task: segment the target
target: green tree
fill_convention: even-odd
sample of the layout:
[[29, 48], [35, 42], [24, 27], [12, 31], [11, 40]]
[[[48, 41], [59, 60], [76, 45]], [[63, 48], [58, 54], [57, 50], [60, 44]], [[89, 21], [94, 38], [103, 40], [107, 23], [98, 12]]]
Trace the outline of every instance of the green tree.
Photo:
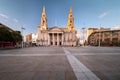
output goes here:
[[12, 39], [11, 32], [7, 29], [3, 27], [0, 27], [0, 41], [3, 42], [7, 42], [12, 41]]
[[0, 27], [0, 42], [13, 42], [14, 44], [19, 43], [22, 41], [22, 37], [21, 34], [15, 31], [13, 31], [5, 27]]
[[19, 43], [22, 41], [22, 37], [20, 33], [14, 31], [13, 33], [12, 31], [12, 36], [13, 42], [14, 44]]

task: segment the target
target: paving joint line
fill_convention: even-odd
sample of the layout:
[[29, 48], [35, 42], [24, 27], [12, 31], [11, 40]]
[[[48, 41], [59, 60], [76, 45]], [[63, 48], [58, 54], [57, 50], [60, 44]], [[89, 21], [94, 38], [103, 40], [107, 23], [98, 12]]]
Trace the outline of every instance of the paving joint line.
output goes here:
[[27, 57], [32, 56], [65, 56], [65, 54], [0, 54], [0, 57], [7, 56], [12, 56], [10, 57], [19, 56], [19, 57], [22, 56], [29, 56]]
[[73, 68], [73, 72], [74, 72], [77, 79], [78, 80], [100, 80], [93, 72], [84, 65], [73, 55], [65, 48], [63, 46], [63, 49], [71, 66]]

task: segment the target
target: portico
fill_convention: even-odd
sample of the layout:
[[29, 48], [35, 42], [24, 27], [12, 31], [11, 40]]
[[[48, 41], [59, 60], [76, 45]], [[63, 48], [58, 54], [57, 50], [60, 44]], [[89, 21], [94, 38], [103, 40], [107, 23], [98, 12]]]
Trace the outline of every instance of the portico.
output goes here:
[[61, 46], [63, 43], [63, 34], [64, 33], [60, 32], [55, 33], [57, 32], [52, 32], [48, 33], [48, 44], [50, 45], [57, 46]]

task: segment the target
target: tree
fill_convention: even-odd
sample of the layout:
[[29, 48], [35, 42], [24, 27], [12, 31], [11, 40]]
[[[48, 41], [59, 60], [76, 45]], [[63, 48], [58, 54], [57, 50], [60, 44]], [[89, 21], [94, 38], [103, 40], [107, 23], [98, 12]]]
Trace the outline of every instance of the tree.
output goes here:
[[4, 27], [0, 27], [0, 41], [3, 42], [7, 42], [12, 41], [12, 39], [11, 32], [7, 29]]
[[9, 29], [5, 27], [0, 27], [0, 42], [13, 42], [14, 44], [19, 43], [22, 41], [22, 37], [21, 34], [15, 31]]
[[12, 31], [12, 36], [13, 42], [14, 44], [22, 42], [22, 37], [20, 33], [14, 31], [13, 33]]

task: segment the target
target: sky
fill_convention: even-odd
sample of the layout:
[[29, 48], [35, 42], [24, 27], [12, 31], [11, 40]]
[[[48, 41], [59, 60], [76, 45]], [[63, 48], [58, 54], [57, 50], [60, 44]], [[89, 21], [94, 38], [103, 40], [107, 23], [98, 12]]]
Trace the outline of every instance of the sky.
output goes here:
[[99, 28], [101, 24], [101, 27], [110, 28], [116, 27], [120, 27], [120, 0], [0, 0], [0, 22], [6, 25], [15, 30], [20, 30], [21, 32], [21, 27], [23, 27], [25, 28], [24, 33], [24, 35], [31, 33], [37, 33], [37, 29], [40, 24], [41, 16], [43, 7], [47, 8], [46, 9], [46, 11], [48, 27], [52, 27], [57, 26], [62, 28], [63, 27], [67, 27], [67, 23], [69, 11], [71, 6], [73, 11], [74, 23], [75, 27], [78, 31], [79, 34], [80, 33], [83, 27], [87, 30], [89, 28]]

